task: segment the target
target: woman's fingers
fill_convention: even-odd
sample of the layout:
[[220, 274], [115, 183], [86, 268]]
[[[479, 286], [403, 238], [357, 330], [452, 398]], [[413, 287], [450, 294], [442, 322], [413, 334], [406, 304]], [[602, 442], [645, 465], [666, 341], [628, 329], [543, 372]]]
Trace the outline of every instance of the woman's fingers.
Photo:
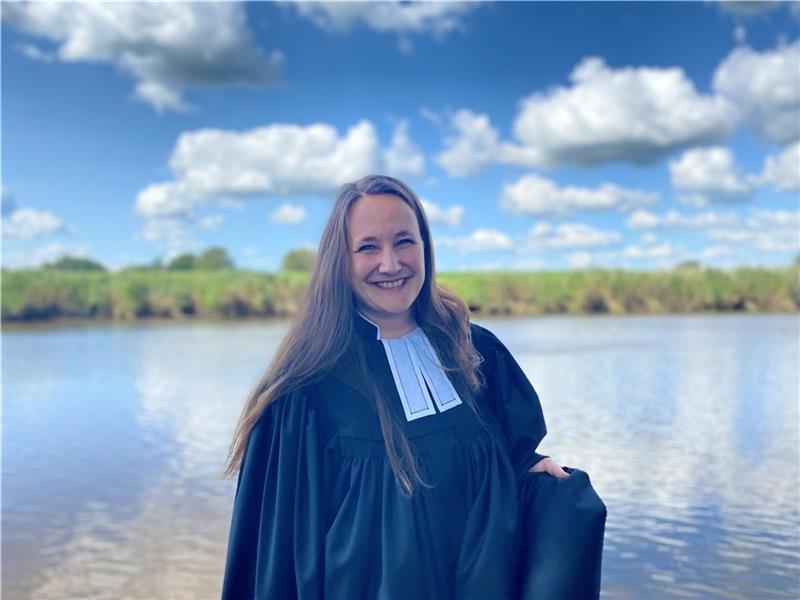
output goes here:
[[548, 457], [542, 459], [529, 469], [530, 472], [540, 472], [544, 471], [553, 476], [559, 478], [565, 478], [569, 477], [569, 473], [568, 473], [552, 459]]

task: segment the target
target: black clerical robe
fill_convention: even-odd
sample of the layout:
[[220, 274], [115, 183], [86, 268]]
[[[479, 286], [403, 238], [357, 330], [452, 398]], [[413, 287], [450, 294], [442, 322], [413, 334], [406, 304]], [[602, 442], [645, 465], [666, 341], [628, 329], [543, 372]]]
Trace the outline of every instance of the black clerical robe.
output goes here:
[[355, 327], [371, 374], [409, 440], [422, 477], [431, 487], [418, 487], [410, 498], [401, 492], [388, 461], [379, 422], [348, 354], [330, 374], [272, 402], [251, 432], [238, 481], [222, 593], [224, 600], [244, 598], [415, 599], [592, 598], [598, 597], [605, 507], [591, 487], [586, 473], [575, 469], [569, 478], [561, 479], [527, 470], [543, 457], [535, 452], [546, 431], [538, 396], [507, 348], [487, 329], [471, 324], [472, 341], [484, 359], [481, 369], [487, 385], [473, 397], [481, 418], [465, 402], [409, 420], [409, 408], [391, 363], [394, 358], [382, 342], [375, 325], [358, 316]]

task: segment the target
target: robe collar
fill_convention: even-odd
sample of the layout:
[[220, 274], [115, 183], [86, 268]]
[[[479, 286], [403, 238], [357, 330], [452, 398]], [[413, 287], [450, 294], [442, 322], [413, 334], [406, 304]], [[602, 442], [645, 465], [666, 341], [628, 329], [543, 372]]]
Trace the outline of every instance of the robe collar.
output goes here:
[[391, 379], [396, 390], [406, 418], [409, 422], [423, 417], [436, 415], [462, 404], [460, 397], [442, 367], [436, 351], [421, 327], [417, 326], [411, 331], [397, 338], [381, 338], [379, 325], [370, 320], [356, 310], [355, 326], [358, 334], [379, 347], [368, 351], [369, 355], [368, 360], [375, 360], [377, 353], [385, 355], [385, 361], [391, 373]]

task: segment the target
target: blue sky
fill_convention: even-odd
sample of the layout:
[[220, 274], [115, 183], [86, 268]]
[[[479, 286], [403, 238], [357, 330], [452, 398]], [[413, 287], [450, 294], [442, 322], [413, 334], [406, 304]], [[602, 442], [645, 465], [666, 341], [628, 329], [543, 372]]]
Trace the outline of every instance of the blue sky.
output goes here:
[[315, 246], [339, 184], [375, 171], [406, 179], [425, 202], [433, 229], [438, 269], [577, 269], [597, 266], [660, 270], [691, 259], [719, 267], [789, 264], [800, 249], [800, 12], [794, 3], [374, 3], [60, 4], [2, 3], [3, 264], [7, 269], [35, 266], [65, 254], [90, 256], [115, 269], [214, 245], [226, 246], [238, 267], [273, 271], [289, 249]]

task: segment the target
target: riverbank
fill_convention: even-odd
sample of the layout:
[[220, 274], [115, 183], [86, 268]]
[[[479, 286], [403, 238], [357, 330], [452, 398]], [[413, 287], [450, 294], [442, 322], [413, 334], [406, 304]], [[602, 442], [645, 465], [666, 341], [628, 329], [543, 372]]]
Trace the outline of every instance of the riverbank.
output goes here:
[[[728, 271], [694, 268], [655, 272], [643, 272], [599, 269], [567, 272], [476, 272], [440, 273], [437, 280], [462, 296], [476, 315], [599, 314], [645, 314], [742, 311], [751, 312], [791, 312], [800, 310], [800, 266], [795, 265], [780, 269], [744, 268]], [[113, 273], [104, 272], [36, 271], [3, 271], [2, 278], [2, 321], [40, 321], [69, 318], [127, 321], [157, 317], [178, 319], [199, 318], [290, 317], [299, 309], [310, 275], [304, 272], [283, 272], [269, 273], [239, 270], [201, 271], [178, 271], [148, 270]]]

